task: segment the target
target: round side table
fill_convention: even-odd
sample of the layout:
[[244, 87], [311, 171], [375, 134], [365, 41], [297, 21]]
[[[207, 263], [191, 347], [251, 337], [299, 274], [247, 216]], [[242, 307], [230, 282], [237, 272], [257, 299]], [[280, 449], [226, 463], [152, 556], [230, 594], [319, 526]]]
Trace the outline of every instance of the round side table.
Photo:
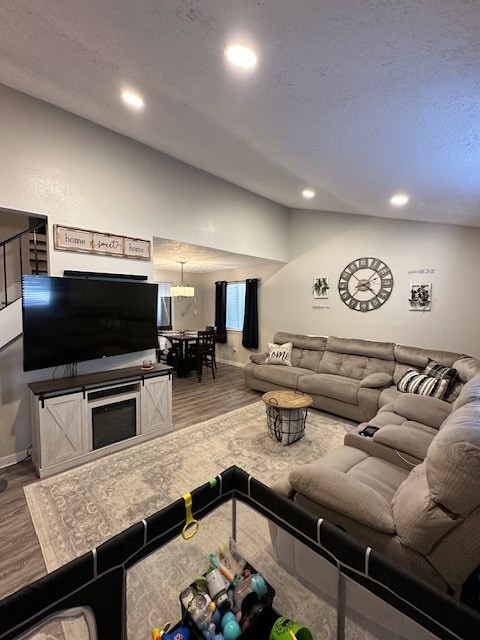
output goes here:
[[304, 436], [307, 413], [308, 407], [312, 404], [313, 400], [310, 396], [292, 391], [288, 390], [275, 390], [263, 394], [262, 399], [266, 406], [267, 422], [268, 432], [270, 437], [278, 442], [283, 446], [288, 445], [300, 439]]

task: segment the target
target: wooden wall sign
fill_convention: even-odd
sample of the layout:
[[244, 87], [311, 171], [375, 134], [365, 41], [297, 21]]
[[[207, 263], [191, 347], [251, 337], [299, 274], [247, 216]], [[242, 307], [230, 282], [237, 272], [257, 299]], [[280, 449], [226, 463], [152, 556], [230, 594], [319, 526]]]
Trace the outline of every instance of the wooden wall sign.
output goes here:
[[55, 249], [60, 250], [91, 253], [91, 254], [106, 255], [129, 258], [149, 260], [151, 256], [150, 251], [150, 241], [88, 230], [66, 227], [58, 225], [54, 225], [54, 245]]

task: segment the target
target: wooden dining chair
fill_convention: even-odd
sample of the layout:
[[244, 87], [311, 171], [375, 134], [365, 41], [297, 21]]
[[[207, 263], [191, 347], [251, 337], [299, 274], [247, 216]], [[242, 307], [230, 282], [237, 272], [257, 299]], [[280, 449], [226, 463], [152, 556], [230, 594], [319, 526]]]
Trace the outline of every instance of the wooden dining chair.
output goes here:
[[216, 358], [216, 326], [208, 326], [208, 325], [204, 329], [208, 332], [213, 332], [214, 336], [213, 349], [213, 361], [215, 370], [217, 369]]
[[190, 351], [190, 355], [196, 357], [196, 366], [198, 381], [199, 383], [201, 381], [202, 373], [204, 366], [211, 369], [213, 378], [215, 379], [215, 350], [214, 333], [210, 331], [198, 331], [197, 340], [189, 346]]

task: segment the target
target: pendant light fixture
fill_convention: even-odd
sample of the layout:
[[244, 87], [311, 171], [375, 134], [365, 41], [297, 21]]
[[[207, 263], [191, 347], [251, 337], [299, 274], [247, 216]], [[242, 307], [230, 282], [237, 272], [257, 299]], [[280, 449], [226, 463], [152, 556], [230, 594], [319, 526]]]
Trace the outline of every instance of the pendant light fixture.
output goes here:
[[181, 265], [181, 286], [171, 286], [170, 291], [170, 297], [194, 297], [194, 288], [184, 284], [183, 279], [183, 266], [185, 263], [185, 261], [179, 261]]

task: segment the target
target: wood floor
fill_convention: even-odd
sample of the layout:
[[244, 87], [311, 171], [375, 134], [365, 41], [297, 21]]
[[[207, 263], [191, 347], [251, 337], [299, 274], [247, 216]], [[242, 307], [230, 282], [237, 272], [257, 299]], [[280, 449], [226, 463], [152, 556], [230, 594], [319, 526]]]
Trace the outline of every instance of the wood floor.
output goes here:
[[[38, 480], [30, 459], [0, 471], [0, 476], [9, 481], [6, 490], [0, 494], [0, 599], [47, 573], [39, 545], [32, 523], [22, 487]], [[204, 372], [201, 383], [197, 383], [197, 375], [191, 375], [186, 378], [173, 377], [173, 419], [174, 429], [180, 429], [192, 425], [255, 402], [261, 398], [261, 394], [248, 389], [244, 383], [243, 368], [218, 363], [217, 377], [214, 381], [210, 370]]]

